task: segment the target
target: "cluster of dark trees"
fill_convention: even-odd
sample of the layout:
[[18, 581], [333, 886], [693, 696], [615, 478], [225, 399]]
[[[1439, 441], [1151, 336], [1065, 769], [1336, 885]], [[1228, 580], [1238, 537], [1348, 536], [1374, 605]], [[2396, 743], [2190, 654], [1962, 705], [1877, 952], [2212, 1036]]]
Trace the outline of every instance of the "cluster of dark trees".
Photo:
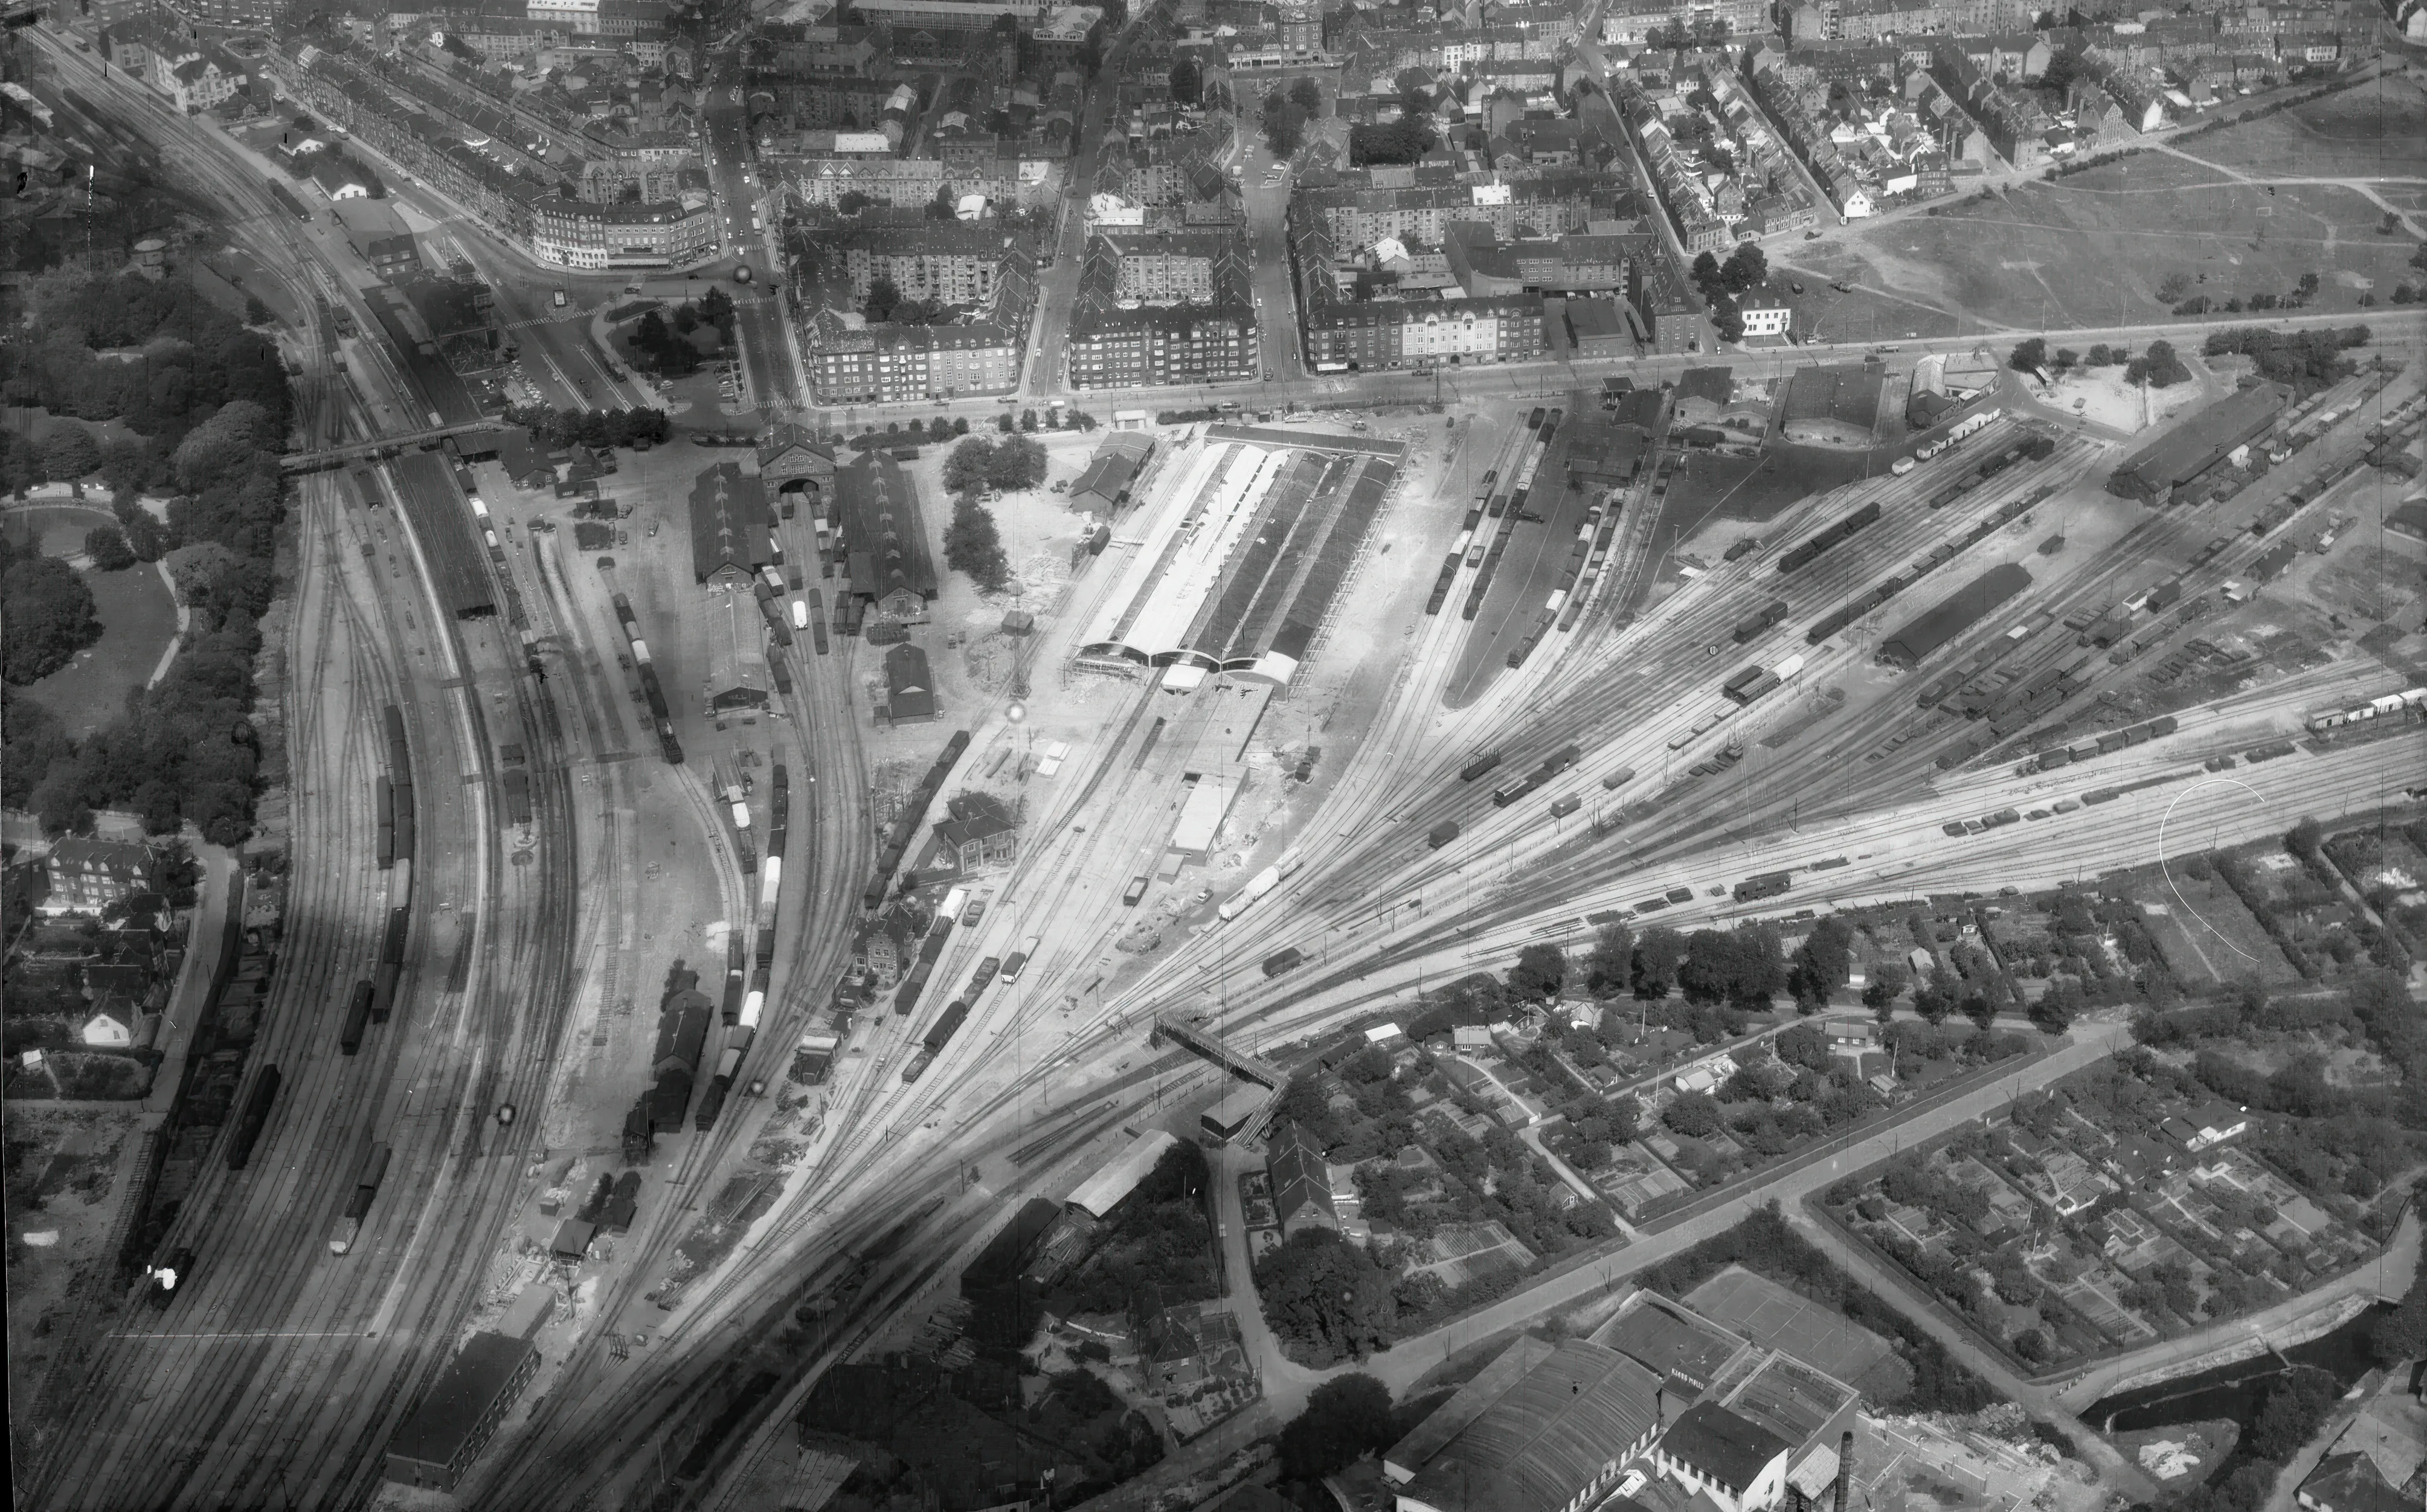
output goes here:
[[[252, 669], [262, 641], [256, 624], [274, 595], [277, 540], [287, 511], [280, 457], [289, 425], [289, 396], [277, 350], [180, 282], [126, 277], [79, 280], [38, 287], [30, 329], [42, 333], [38, 347], [16, 349], [20, 361], [4, 386], [8, 402], [41, 405], [85, 419], [120, 418], [142, 439], [101, 446], [101, 467], [133, 552], [181, 548], [172, 577], [189, 616], [180, 653], [158, 685], [130, 692], [125, 713], [80, 743], [69, 740], [49, 712], [28, 699], [8, 701], [0, 788], [8, 805], [33, 808], [52, 835], [88, 829], [93, 807], [133, 809], [155, 835], [193, 822], [212, 843], [237, 844], [250, 831], [260, 754], [249, 716], [255, 693]], [[174, 489], [165, 528], [155, 528], [133, 500], [143, 488]], [[102, 361], [97, 350], [142, 350], [136, 362]]]
[[1688, 276], [1709, 304], [1711, 317], [1722, 340], [1739, 341], [1745, 329], [1738, 306], [1738, 298], [1767, 282], [1767, 255], [1755, 245], [1749, 242], [1740, 244], [1724, 263], [1707, 250], [1697, 256]]
[[2032, 337], [2016, 344], [2010, 355], [2009, 366], [2017, 371], [2035, 375], [2047, 370], [2061, 375], [2077, 365], [2092, 367], [2121, 366], [2126, 366], [2126, 382], [2161, 389], [2187, 381], [2192, 376], [2172, 345], [2162, 339], [2152, 341], [2141, 356], [2132, 356], [2124, 349], [2093, 344], [2086, 357], [2063, 347], [2051, 352], [2044, 338]]
[[979, 492], [987, 487], [1007, 490], [1033, 488], [1044, 481], [1048, 460], [1041, 445], [1023, 435], [1010, 435], [998, 442], [973, 436], [961, 440], [945, 462], [944, 483], [955, 496], [952, 517], [944, 535], [947, 564], [971, 577], [984, 591], [997, 592], [1011, 582], [1012, 573], [994, 516], [979, 500]]
[[1208, 1214], [1211, 1178], [1202, 1148], [1184, 1140], [1165, 1150], [1155, 1166], [1118, 1208], [1092, 1253], [1063, 1286], [1070, 1307], [1082, 1311], [1121, 1313], [1143, 1324], [1165, 1305], [1217, 1298], [1222, 1293], [1214, 1231]]
[[639, 366], [665, 378], [680, 378], [694, 373], [702, 365], [698, 348], [691, 337], [705, 325], [721, 333], [728, 329], [733, 310], [732, 299], [723, 288], [711, 286], [700, 301], [674, 306], [671, 316], [655, 308], [644, 314], [626, 341]]
[[2288, 1462], [2321, 1428], [2341, 1392], [2331, 1374], [2310, 1367], [2297, 1367], [2271, 1379], [2265, 1386], [2250, 1433], [2237, 1447], [2235, 1467], [2223, 1478], [2191, 1488], [2170, 1504], [2170, 1512], [2256, 1512], [2270, 1504], [2272, 1491]]
[[[6, 638], [0, 640], [0, 676], [9, 686], [33, 683], [67, 665], [76, 654], [98, 640], [102, 632], [91, 593], [82, 578], [65, 561], [33, 552], [22, 555], [5, 537], [0, 537], [0, 619], [7, 626]], [[17, 717], [11, 705], [11, 724]]]
[[673, 431], [666, 413], [653, 408], [626, 408], [611, 410], [556, 409], [542, 405], [509, 406], [503, 416], [508, 423], [527, 427], [534, 442], [552, 447], [628, 447], [641, 441], [655, 446], [669, 441]]
[[2341, 353], [2368, 344], [2371, 334], [2365, 324], [2343, 329], [2286, 332], [2260, 326], [2240, 327], [2211, 333], [2203, 348], [2207, 356], [2247, 355], [2262, 378], [2289, 385], [2299, 398], [2331, 386], [2356, 370], [2354, 362]]
[[1839, 1271], [1821, 1252], [1792, 1230], [1775, 1202], [1754, 1210], [1735, 1227], [1643, 1272], [1637, 1278], [1643, 1286], [1680, 1298], [1730, 1264], [1740, 1264], [1886, 1338], [1913, 1373], [1913, 1381], [1901, 1399], [1875, 1404], [1889, 1409], [1965, 1413], [1978, 1411], [1997, 1400], [1989, 1385], [1946, 1353], [1944, 1347], [1903, 1314]]
[[940, 301], [905, 299], [892, 280], [881, 277], [872, 281], [861, 311], [870, 322], [906, 325], [929, 325], [950, 323], [955, 307]]
[[1268, 149], [1275, 158], [1285, 159], [1292, 157], [1303, 143], [1308, 122], [1322, 116], [1323, 100], [1320, 87], [1313, 79], [1303, 77], [1293, 82], [1286, 89], [1276, 88], [1265, 94], [1261, 103], [1259, 120]]

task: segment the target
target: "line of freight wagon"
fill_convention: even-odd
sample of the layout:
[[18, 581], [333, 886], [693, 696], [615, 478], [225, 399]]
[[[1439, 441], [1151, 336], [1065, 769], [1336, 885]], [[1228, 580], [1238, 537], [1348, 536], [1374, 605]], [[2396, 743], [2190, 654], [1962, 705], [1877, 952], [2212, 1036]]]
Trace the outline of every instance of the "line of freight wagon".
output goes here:
[[2052, 437], [2033, 433], [1984, 461], [1973, 470], [1930, 496], [1929, 504], [1932, 510], [1941, 509], [2011, 467], [2026, 460], [2043, 460], [2051, 455], [2056, 446]]
[[900, 1078], [904, 1084], [917, 1081], [965, 1022], [971, 1008], [999, 975], [1005, 982], [1016, 980], [1036, 940], [1032, 936], [1013, 957], [1008, 970], [997, 957], [987, 956], [979, 962], [959, 997], [951, 1001], [931, 1026], [921, 1041], [921, 1049], [904, 1067]]
[[2015, 771], [2019, 776], [2060, 769], [2175, 733], [2178, 725], [2175, 716], [2165, 715], [2139, 724], [2042, 752], [2022, 762]]
[[1879, 519], [1881, 512], [1879, 502], [1874, 500], [1795, 546], [1782, 557], [1779, 570], [1784, 575], [1791, 575]]
[[628, 596], [618, 591], [611, 598], [621, 627], [626, 635], [642, 690], [666, 762], [678, 765], [683, 762], [683, 754], [670, 719], [670, 707], [645, 641], [642, 636]]
[[1807, 643], [1817, 645], [1886, 603], [1890, 599], [1919, 583], [1921, 579], [2053, 495], [2055, 486], [2050, 484], [2027, 496], [2010, 500], [1959, 539], [1944, 542], [1911, 565], [1904, 574], [1885, 578], [1861, 596], [1829, 612], [1806, 629]]
[[862, 907], [871, 914], [882, 905], [893, 876], [917, 836], [918, 827], [928, 807], [940, 793], [944, 782], [969, 744], [970, 735], [966, 729], [955, 731], [920, 785], [910, 793], [897, 816], [878, 857], [876, 873], [862, 894]]

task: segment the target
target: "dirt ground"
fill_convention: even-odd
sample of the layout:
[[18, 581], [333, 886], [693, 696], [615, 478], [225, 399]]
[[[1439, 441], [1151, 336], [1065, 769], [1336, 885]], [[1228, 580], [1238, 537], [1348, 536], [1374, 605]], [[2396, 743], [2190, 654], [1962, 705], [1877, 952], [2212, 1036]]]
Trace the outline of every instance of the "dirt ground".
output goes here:
[[8, 1375], [12, 1420], [46, 1406], [41, 1397], [58, 1337], [67, 1330], [78, 1304], [91, 1299], [106, 1306], [115, 1296], [107, 1283], [112, 1259], [103, 1249], [133, 1173], [134, 1157], [139, 1150], [140, 1109], [46, 1109], [18, 1100], [7, 1110], [7, 1266]]
[[2134, 387], [2124, 382], [2125, 367], [2111, 366], [2095, 368], [2077, 367], [2037, 395], [2043, 402], [2056, 409], [2078, 414], [2091, 422], [2126, 434], [2161, 423], [2207, 398], [2207, 387], [2195, 381], [2161, 388]]

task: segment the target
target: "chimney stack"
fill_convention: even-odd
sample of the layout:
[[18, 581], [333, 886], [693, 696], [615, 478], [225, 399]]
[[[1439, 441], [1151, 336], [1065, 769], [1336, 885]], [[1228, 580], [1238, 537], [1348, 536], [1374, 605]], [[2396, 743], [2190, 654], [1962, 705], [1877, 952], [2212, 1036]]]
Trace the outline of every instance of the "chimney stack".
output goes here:
[[1834, 1501], [1832, 1512], [1847, 1512], [1847, 1500], [1853, 1448], [1854, 1432], [1849, 1428], [1842, 1434], [1839, 1451], [1839, 1461], [1834, 1489]]

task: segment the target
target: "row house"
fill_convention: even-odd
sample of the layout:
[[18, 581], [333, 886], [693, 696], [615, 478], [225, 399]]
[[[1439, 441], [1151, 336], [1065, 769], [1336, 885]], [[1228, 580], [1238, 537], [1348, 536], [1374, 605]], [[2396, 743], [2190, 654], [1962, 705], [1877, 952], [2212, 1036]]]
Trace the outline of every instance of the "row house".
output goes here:
[[1600, 39], [1604, 43], [1633, 47], [1646, 46], [1653, 35], [1681, 28], [1707, 35], [1716, 31], [1731, 37], [1750, 37], [1771, 31], [1768, 6], [1761, 0], [1611, 0], [1601, 15]]
[[1068, 385], [1075, 389], [1121, 389], [1181, 384], [1191, 385], [1255, 381], [1261, 370], [1259, 326], [1251, 304], [1235, 303], [1212, 306], [1145, 307], [1132, 309], [1082, 307], [1074, 313], [1066, 341]]
[[1832, 40], [1874, 41], [1883, 38], [1922, 34], [2011, 33], [2029, 29], [2037, 16], [2028, 0], [1800, 0], [1787, 10], [1788, 32], [1797, 41]]
[[532, 202], [531, 249], [539, 261], [589, 271], [679, 268], [714, 255], [718, 249], [716, 219], [708, 195], [695, 190], [677, 199], [635, 203], [601, 203], [554, 195]]
[[1000, 279], [1015, 267], [1024, 270], [1032, 264], [1030, 254], [997, 223], [924, 220], [911, 225], [861, 227], [850, 234], [844, 247], [843, 267], [856, 297], [864, 300], [879, 279], [889, 282], [906, 299], [960, 306], [992, 304]]
[[1645, 171], [1662, 205], [1668, 211], [1680, 241], [1688, 255], [1705, 252], [1721, 252], [1734, 245], [1735, 238], [1719, 214], [1709, 188], [1680, 153], [1656, 108], [1640, 98], [1628, 113]]
[[1510, 295], [1439, 301], [1320, 301], [1301, 317], [1308, 362], [1318, 372], [1534, 360], [1545, 351], [1543, 301], [1537, 296]]
[[1963, 52], [1952, 43], [1941, 43], [1933, 51], [1929, 76], [1976, 121], [1993, 149], [2011, 165], [2022, 170], [2042, 166], [2048, 156], [2044, 135], [2051, 125], [2047, 117], [2032, 101], [1993, 85]]
[[1616, 202], [1611, 187], [1598, 175], [1554, 172], [1533, 180], [1386, 189], [1342, 187], [1303, 190], [1293, 199], [1292, 217], [1301, 212], [1322, 222], [1337, 247], [1362, 248], [1387, 238], [1440, 247], [1450, 222], [1470, 220], [1490, 225], [1500, 236], [1515, 238], [1522, 229], [1543, 236], [1583, 231]]
[[996, 268], [993, 301], [981, 318], [949, 325], [871, 324], [856, 312], [824, 309], [804, 323], [802, 330], [809, 378], [820, 403], [839, 404], [931, 401], [972, 395], [1009, 393], [1018, 387], [1026, 359], [1036, 291], [1034, 270], [1022, 252]]
[[1790, 77], [1781, 54], [1766, 53], [1755, 57], [1752, 85], [1753, 95], [1764, 106], [1786, 145], [1804, 165], [1843, 219], [1849, 221], [1872, 214], [1874, 206], [1836, 148], [1832, 128], [1813, 104], [1816, 93], [1825, 99], [1825, 90], [1815, 87], [1800, 90]]

